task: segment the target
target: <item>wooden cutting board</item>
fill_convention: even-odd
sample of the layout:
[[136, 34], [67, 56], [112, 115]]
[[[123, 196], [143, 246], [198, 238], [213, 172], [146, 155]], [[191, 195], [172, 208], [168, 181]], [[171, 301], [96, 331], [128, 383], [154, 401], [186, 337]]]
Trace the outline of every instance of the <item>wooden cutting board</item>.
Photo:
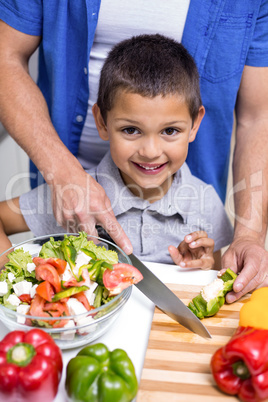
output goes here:
[[[205, 339], [191, 332], [156, 308], [154, 313], [140, 385], [136, 401], [141, 402], [225, 402], [238, 401], [238, 398], [227, 395], [218, 390], [211, 374], [210, 361], [212, 354], [220, 347], [226, 344], [238, 326], [239, 312], [243, 304], [251, 295], [247, 295], [231, 305], [225, 304], [214, 317], [203, 319], [203, 323], [212, 335], [212, 339]], [[186, 304], [200, 292], [201, 286], [170, 284], [168, 287]]]

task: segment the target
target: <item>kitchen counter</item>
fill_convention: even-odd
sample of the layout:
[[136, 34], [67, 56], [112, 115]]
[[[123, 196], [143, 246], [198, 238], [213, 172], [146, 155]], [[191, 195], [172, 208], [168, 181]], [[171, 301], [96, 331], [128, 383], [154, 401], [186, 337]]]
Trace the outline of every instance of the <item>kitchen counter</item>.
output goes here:
[[[133, 285], [132, 294], [119, 316], [107, 333], [97, 339], [94, 343], [101, 342], [105, 343], [110, 350], [117, 348], [121, 348], [126, 351], [134, 364], [138, 379], [140, 381], [146, 351], [154, 310], [154, 304], [146, 297]], [[145, 262], [146, 264], [164, 283], [190, 284], [203, 286], [211, 282], [217, 275], [217, 271], [203, 271], [194, 269], [186, 270], [173, 265], [169, 265]], [[64, 387], [66, 367], [69, 360], [76, 355], [82, 347], [72, 349], [63, 351], [64, 366], [62, 379], [60, 384], [58, 393], [55, 402], [66, 402], [67, 398]], [[0, 340], [8, 333], [8, 329], [2, 324], [0, 328]]]

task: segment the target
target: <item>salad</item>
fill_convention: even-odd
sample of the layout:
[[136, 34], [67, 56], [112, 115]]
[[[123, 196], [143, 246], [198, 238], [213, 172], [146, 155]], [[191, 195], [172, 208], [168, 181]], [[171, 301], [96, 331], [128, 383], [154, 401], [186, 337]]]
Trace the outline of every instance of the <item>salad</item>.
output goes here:
[[98, 246], [92, 241], [88, 241], [86, 232], [80, 232], [79, 236], [65, 235], [63, 239], [55, 241], [52, 236], [48, 242], [43, 244], [38, 256], [32, 257], [30, 253], [22, 248], [15, 250], [8, 255], [9, 261], [1, 271], [0, 276], [0, 304], [19, 313], [18, 321], [23, 324], [55, 328], [72, 327], [80, 322], [67, 317], [76, 316], [99, 307], [107, 303], [124, 289], [133, 284], [137, 283], [143, 278], [141, 273], [133, 266], [118, 262], [118, 254], [114, 251]]

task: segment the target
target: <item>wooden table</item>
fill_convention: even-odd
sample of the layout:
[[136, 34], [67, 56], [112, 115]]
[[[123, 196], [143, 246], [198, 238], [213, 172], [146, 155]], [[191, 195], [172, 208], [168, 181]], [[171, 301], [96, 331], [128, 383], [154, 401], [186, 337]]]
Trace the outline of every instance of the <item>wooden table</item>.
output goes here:
[[[170, 318], [156, 307], [154, 314], [148, 344], [137, 398], [137, 402], [217, 402], [238, 401], [236, 397], [227, 396], [218, 390], [211, 374], [210, 363], [211, 357], [214, 352], [228, 341], [238, 326], [239, 312], [243, 304], [249, 297], [248, 295], [233, 304], [225, 304], [215, 316], [203, 319], [203, 323], [212, 335], [212, 339], [206, 339], [194, 334]], [[186, 304], [199, 293], [201, 286], [174, 284], [169, 284], [170, 289]]]

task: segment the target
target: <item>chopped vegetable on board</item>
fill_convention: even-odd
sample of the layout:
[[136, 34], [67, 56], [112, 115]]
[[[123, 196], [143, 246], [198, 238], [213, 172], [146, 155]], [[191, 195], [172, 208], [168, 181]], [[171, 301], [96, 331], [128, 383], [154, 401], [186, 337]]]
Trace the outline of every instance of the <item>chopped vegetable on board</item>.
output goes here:
[[232, 270], [228, 268], [222, 275], [209, 284], [202, 288], [200, 294], [195, 297], [191, 301], [188, 306], [193, 313], [200, 319], [211, 316], [215, 315], [219, 310], [221, 306], [225, 303], [225, 297], [228, 292], [232, 290], [234, 282], [237, 276]]

